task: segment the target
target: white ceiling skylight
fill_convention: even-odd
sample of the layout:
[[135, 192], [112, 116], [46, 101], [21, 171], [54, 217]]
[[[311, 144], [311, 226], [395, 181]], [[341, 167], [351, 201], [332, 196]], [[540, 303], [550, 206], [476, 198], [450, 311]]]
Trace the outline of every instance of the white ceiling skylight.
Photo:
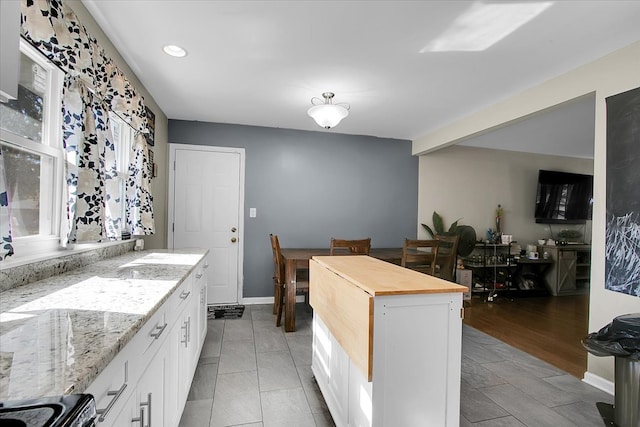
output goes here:
[[552, 1], [542, 2], [526, 2], [514, 3], [510, 2], [488, 3], [478, 1], [473, 3], [470, 8], [456, 19], [438, 38], [432, 41], [420, 51], [420, 53], [431, 52], [462, 51], [483, 51], [507, 36], [537, 16], [552, 5]]

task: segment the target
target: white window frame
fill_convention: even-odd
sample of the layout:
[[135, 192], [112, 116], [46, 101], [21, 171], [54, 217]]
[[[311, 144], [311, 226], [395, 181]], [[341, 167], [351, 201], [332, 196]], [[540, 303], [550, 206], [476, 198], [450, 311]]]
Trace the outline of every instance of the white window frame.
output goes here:
[[[117, 177], [121, 194], [122, 208], [120, 215], [122, 227], [126, 227], [126, 210], [127, 206], [126, 199], [126, 185], [129, 174], [130, 155], [134, 138], [134, 130], [129, 124], [113, 112], [109, 112], [110, 128], [112, 135], [116, 153], [116, 164], [118, 173]], [[113, 130], [118, 127], [118, 136], [117, 140]]]
[[42, 141], [38, 143], [4, 130], [0, 130], [0, 137], [4, 143], [35, 154], [50, 156], [53, 164], [41, 163], [41, 177], [46, 177], [47, 172], [53, 182], [41, 178], [41, 206], [48, 206], [40, 211], [40, 234], [32, 236], [14, 237], [12, 244], [16, 253], [10, 258], [17, 261], [24, 257], [28, 257], [54, 251], [60, 247], [60, 233], [64, 207], [63, 201], [64, 187], [64, 154], [62, 146], [62, 115], [61, 110], [64, 73], [37, 50], [24, 40], [20, 38], [20, 52], [28, 57], [35, 63], [46, 71], [49, 77], [45, 97], [46, 101], [43, 112]]

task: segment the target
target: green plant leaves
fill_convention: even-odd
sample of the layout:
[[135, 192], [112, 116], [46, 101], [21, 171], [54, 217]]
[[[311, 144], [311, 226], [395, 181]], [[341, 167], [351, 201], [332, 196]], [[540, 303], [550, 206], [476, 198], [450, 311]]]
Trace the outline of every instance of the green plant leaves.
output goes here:
[[436, 232], [436, 234], [440, 234], [444, 232], [444, 226], [442, 217], [435, 211], [434, 211], [432, 216], [432, 220], [434, 228]]
[[446, 230], [445, 232], [444, 221], [441, 215], [434, 211], [432, 217], [433, 229], [426, 224], [421, 224], [433, 239], [438, 235], [459, 235], [458, 254], [461, 256], [467, 256], [475, 249], [476, 238], [475, 228], [467, 225], [459, 225], [460, 218], [452, 223], [447, 232]]
[[435, 238], [435, 234], [431, 228], [427, 225], [423, 223], [421, 225], [423, 226], [432, 238]]

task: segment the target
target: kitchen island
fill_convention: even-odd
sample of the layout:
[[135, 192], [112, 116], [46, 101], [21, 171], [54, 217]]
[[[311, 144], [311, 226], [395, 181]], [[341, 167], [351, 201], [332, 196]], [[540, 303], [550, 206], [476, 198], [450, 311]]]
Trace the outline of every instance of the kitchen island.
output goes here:
[[[131, 403], [131, 414], [137, 414], [136, 385], [143, 380], [145, 370], [152, 362], [168, 370], [151, 373], [161, 378], [160, 389], [173, 373], [167, 368], [186, 369], [179, 381], [191, 381], [206, 329], [206, 281], [205, 276], [207, 249], [161, 250], [133, 252], [100, 261], [85, 267], [5, 291], [0, 294], [0, 401], [35, 398], [85, 392], [94, 394], [99, 410], [110, 404], [112, 420], [103, 420], [106, 425], [118, 425], [114, 417]], [[101, 388], [110, 388], [113, 381], [115, 390], [122, 389], [117, 403], [110, 391]], [[171, 417], [178, 419], [182, 409], [177, 402]], [[165, 412], [156, 394], [156, 409]], [[165, 425], [178, 425], [168, 420]]]
[[350, 426], [390, 427], [395, 426], [459, 426], [459, 420], [462, 310], [462, 297], [466, 287], [366, 256], [342, 256], [338, 257], [314, 257], [310, 263], [310, 303], [314, 309], [312, 370], [337, 427]]

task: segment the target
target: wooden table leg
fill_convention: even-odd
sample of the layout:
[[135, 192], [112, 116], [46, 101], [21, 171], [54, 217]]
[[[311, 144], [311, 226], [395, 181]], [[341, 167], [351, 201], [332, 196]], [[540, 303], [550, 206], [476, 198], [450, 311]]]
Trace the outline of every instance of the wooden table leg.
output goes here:
[[285, 332], [292, 332], [296, 330], [295, 321], [296, 288], [296, 263], [295, 259], [287, 259], [286, 263], [285, 280], [286, 278], [285, 291], [286, 292], [285, 299], [285, 305], [284, 309], [285, 317]]

